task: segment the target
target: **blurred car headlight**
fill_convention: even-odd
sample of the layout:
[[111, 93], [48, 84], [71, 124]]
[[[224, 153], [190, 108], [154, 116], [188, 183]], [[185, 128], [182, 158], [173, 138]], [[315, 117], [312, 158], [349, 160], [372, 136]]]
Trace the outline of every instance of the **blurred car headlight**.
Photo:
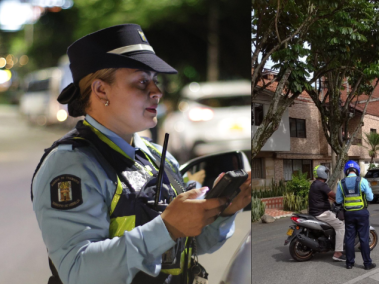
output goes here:
[[202, 108], [198, 107], [190, 110], [188, 114], [190, 120], [195, 122], [202, 121], [207, 121], [211, 120], [214, 116], [214, 113], [212, 109], [206, 108]]
[[57, 120], [61, 122], [65, 121], [67, 119], [68, 115], [66, 111], [67, 110], [60, 109], [57, 113]]

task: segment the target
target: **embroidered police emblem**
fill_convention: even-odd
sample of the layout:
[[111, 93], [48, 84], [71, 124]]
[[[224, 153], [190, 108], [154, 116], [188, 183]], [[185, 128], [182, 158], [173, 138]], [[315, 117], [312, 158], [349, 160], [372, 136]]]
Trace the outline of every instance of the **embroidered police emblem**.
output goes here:
[[142, 40], [142, 41], [147, 42], [147, 40], [143, 32], [138, 30], [138, 32]]
[[73, 175], [65, 174], [67, 175], [62, 175], [54, 178], [50, 184], [51, 203], [51, 207], [56, 209], [65, 210], [75, 208], [83, 203], [81, 187], [81, 179]]

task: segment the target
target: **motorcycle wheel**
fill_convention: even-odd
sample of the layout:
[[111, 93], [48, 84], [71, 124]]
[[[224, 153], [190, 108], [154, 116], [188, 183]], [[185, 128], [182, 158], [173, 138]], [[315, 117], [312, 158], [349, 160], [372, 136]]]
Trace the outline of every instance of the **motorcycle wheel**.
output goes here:
[[370, 231], [369, 239], [370, 239], [369, 243], [370, 251], [371, 251], [376, 247], [378, 240], [378, 236], [376, 232], [377, 231], [371, 230]]
[[[369, 243], [370, 251], [371, 251], [376, 247], [378, 240], [378, 236], [375, 230], [370, 230], [369, 235]], [[355, 248], [358, 248], [360, 251], [360, 244], [358, 234], [355, 239]]]
[[290, 244], [289, 249], [291, 255], [293, 259], [300, 262], [307, 261], [311, 259], [313, 255], [313, 253], [312, 249], [309, 248], [300, 243], [298, 239], [296, 238], [294, 238]]

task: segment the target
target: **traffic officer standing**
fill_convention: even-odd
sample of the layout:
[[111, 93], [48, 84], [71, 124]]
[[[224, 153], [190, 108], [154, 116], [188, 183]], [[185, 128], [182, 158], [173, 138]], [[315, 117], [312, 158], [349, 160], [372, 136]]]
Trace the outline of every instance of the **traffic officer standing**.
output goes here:
[[373, 194], [369, 182], [364, 178], [360, 178], [360, 167], [355, 161], [349, 160], [344, 167], [344, 172], [346, 176], [340, 183], [339, 181], [336, 197], [336, 202], [343, 205], [345, 212], [345, 239], [346, 261], [346, 268], [350, 269], [354, 266], [355, 260], [355, 250], [354, 245], [356, 234], [358, 233], [360, 241], [361, 252], [364, 263], [364, 269], [369, 270], [376, 267], [376, 263], [372, 263], [370, 256], [369, 237], [369, 231], [370, 227], [369, 222], [369, 212], [367, 209], [367, 201], [371, 201], [373, 198]]

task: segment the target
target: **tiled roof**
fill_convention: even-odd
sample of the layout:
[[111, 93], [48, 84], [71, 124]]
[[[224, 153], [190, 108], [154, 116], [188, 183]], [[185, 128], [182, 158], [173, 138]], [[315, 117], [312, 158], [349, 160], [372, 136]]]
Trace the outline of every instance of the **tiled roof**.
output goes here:
[[[375, 89], [373, 94], [371, 98], [371, 100], [375, 100], [371, 102], [370, 102], [365, 113], [375, 116], [379, 117], [379, 83], [378, 85]], [[368, 96], [366, 95], [360, 95], [357, 99], [353, 99], [352, 104], [351, 102], [351, 107], [355, 107], [358, 111], [363, 111], [365, 104], [366, 99], [367, 100]], [[299, 101], [306, 103], [313, 103], [313, 102], [310, 96], [304, 91], [299, 96], [296, 100]], [[274, 81], [270, 86], [265, 89], [272, 92], [275, 92], [278, 82]], [[345, 102], [347, 97], [346, 91], [348, 90], [345, 89], [341, 91], [341, 99], [344, 103]], [[263, 85], [262, 81], [258, 81], [258, 86], [262, 87]], [[265, 84], [269, 82], [271, 81], [267, 79], [264, 79]], [[358, 104], [355, 103], [358, 98]], [[328, 100], [325, 101], [328, 102]]]

